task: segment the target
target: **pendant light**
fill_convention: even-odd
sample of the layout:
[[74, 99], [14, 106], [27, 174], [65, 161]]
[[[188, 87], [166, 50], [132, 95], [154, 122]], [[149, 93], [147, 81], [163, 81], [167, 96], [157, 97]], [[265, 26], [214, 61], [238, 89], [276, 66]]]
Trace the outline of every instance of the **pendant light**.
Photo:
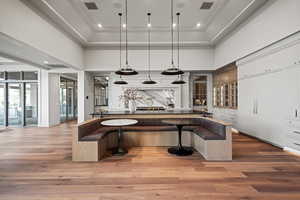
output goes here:
[[[122, 38], [122, 13], [118, 13], [120, 20], [120, 40], [119, 38], [120, 44], [119, 46], [120, 50], [120, 69], [121, 71], [122, 59], [122, 44], [121, 46]], [[129, 84], [127, 82], [122, 79], [122, 75], [120, 75], [120, 80], [115, 81], [114, 84], [121, 85]]]
[[[177, 58], [178, 66], [178, 70], [180, 69], [179, 56], [180, 45], [179, 44], [179, 20], [180, 13], [175, 14], [177, 15], [177, 40], [178, 38], [177, 45]], [[183, 84], [187, 83], [182, 79], [182, 74], [180, 75], [178, 75], [178, 79], [172, 82], [172, 84]]]
[[128, 22], [127, 17], [128, 19], [127, 6], [127, 0], [125, 0], [125, 15], [126, 19], [125, 17], [126, 28], [125, 32], [126, 40], [126, 66], [115, 72], [116, 74], [121, 75], [137, 75], [138, 73], [138, 72], [134, 70], [134, 69], [129, 66], [128, 61]]
[[147, 13], [148, 19], [147, 28], [148, 26], [148, 71], [147, 76], [148, 80], [143, 81], [143, 84], [156, 84], [156, 82], [151, 79], [150, 61], [150, 28], [149, 24], [151, 24], [151, 20], [150, 19], [151, 13]]
[[171, 45], [171, 56], [172, 54], [171, 63], [171, 67], [167, 69], [160, 74], [165, 75], [180, 75], [185, 73], [178, 68], [176, 66], [175, 68], [173, 55], [174, 47], [174, 42], [173, 44], [174, 36], [174, 32], [173, 28], [174, 30], [173, 23], [173, 0], [171, 0], [171, 40], [172, 38]]

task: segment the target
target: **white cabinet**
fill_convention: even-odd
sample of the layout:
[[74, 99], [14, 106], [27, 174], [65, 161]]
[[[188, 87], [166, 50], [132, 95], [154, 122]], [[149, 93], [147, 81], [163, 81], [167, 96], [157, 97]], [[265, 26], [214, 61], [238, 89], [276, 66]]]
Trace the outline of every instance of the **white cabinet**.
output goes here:
[[251, 77], [243, 79], [239, 81], [239, 103], [237, 115], [237, 128], [241, 131], [279, 146], [283, 147], [287, 146], [296, 149], [300, 150], [300, 125], [299, 128], [291, 128], [294, 121], [300, 120], [300, 65], [295, 65], [294, 67], [279, 71]]

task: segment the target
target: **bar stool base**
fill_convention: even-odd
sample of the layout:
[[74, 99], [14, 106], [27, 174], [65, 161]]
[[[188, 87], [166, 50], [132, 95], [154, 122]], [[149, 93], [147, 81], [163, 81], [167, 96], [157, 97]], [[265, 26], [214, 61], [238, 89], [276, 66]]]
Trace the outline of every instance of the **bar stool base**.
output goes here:
[[193, 154], [193, 149], [190, 147], [170, 147], [169, 149], [168, 147], [168, 151], [171, 155], [172, 154], [179, 156], [188, 156]]

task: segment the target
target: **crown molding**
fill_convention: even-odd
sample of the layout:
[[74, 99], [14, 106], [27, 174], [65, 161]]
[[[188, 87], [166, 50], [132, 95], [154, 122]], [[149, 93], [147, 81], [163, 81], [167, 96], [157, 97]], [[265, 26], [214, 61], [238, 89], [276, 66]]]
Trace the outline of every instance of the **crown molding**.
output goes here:
[[[66, 25], [68, 30], [72, 32], [71, 34], [68, 34], [68, 38], [71, 35], [76, 35], [71, 37], [74, 39], [80, 44], [84, 47], [97, 46], [101, 46], [105, 47], [116, 46], [116, 42], [95, 42], [91, 41], [78, 30], [67, 20], [46, 1], [48, 0], [40, 0], [62, 23]], [[252, 0], [236, 17], [227, 24], [217, 33], [209, 39], [204, 41], [181, 42], [185, 46], [214, 46], [224, 37], [229, 34], [230, 30], [234, 28], [234, 26], [239, 26], [235, 24], [254, 4], [260, 0]], [[197, 32], [201, 33], [206, 32], [202, 29], [198, 29], [183, 27], [180, 32]], [[104, 29], [100, 31], [96, 31], [96, 33], [115, 33], [117, 29], [110, 28]], [[127, 31], [130, 32], [145, 32], [148, 30], [143, 28], [138, 27], [134, 27]], [[162, 33], [163, 32], [168, 32], [169, 30], [168, 28], [160, 27], [154, 27], [154, 32]], [[170, 42], [157, 42], [152, 45], [159, 46], [170, 46]], [[129, 42], [134, 46], [143, 46], [147, 44], [146, 42]], [[212, 18], [213, 19], [217, 16], [217, 11]], [[61, 30], [61, 27], [55, 27]], [[225, 1], [224, 5], [228, 4]], [[33, 11], [37, 12], [35, 9]]]
[[300, 43], [300, 31], [298, 31], [296, 32], [291, 34], [283, 38], [264, 47], [258, 50], [254, 51], [254, 52], [239, 59], [236, 62], [237, 65], [240, 66], [244, 65], [250, 62], [269, 55], [273, 54], [282, 50], [293, 46]]

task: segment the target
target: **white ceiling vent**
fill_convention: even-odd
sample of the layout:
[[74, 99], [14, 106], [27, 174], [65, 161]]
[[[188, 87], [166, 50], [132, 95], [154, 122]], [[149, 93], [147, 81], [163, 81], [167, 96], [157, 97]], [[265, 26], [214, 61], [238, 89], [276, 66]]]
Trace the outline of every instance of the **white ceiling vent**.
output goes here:
[[96, 3], [94, 2], [87, 1], [89, 2], [84, 2], [84, 3], [88, 10], [98, 10], [98, 7]]
[[208, 10], [212, 7], [213, 3], [214, 2], [203, 2], [203, 3], [200, 8], [200, 9], [204, 10]]

